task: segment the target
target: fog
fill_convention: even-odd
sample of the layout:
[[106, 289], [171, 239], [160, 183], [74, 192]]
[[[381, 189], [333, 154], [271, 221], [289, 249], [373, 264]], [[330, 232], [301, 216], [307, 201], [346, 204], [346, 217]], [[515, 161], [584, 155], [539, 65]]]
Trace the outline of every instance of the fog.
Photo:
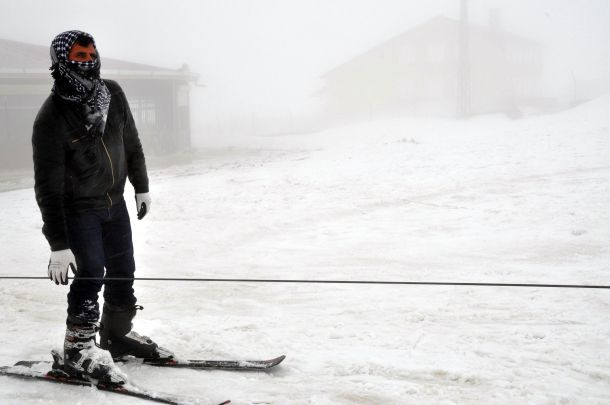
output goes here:
[[[179, 371], [128, 363], [118, 366], [141, 387], [216, 403], [229, 399], [238, 404], [610, 404], [610, 247], [610, 164], [610, 0], [291, 0], [143, 1], [22, 0], [0, 2], [0, 321], [0, 372], [20, 360], [50, 360], [49, 349], [61, 347], [64, 338], [66, 287], [48, 281], [49, 245], [41, 232], [43, 222], [33, 188], [31, 135], [34, 117], [51, 89], [49, 45], [58, 33], [75, 28], [93, 34], [102, 61], [101, 78], [117, 81], [125, 91], [145, 152], [151, 199], [144, 219], [138, 221], [133, 187], [127, 184], [124, 197], [130, 216], [137, 270], [136, 293], [142, 307], [134, 327], [183, 359], [260, 359], [287, 354], [278, 372], [256, 373]], [[133, 403], [92, 389], [17, 381], [0, 375], [0, 404], [10, 404]], [[124, 154], [116, 130], [100, 136], [66, 139], [64, 148], [87, 180], [93, 173], [115, 185], [117, 161], [111, 154]], [[92, 183], [72, 180], [73, 192]], [[109, 151], [103, 141], [110, 135], [116, 140]], [[202, 282], [216, 278], [235, 283]]]
[[[440, 15], [460, 20], [460, 0], [412, 1], [230, 1], [106, 1], [95, 6], [76, 1], [29, 1], [3, 2], [0, 6], [0, 38], [47, 46], [57, 33], [70, 29], [78, 29], [91, 33], [96, 40], [104, 74], [104, 57], [174, 69], [185, 64], [200, 77], [190, 87], [192, 145], [205, 145], [215, 139], [248, 134], [305, 133], [325, 127], [336, 118], [326, 108], [324, 74], [396, 36]], [[470, 25], [489, 26], [491, 14], [502, 31], [537, 42], [541, 45], [541, 73], [537, 79], [535, 97], [545, 100], [547, 109], [558, 109], [609, 90], [610, 54], [610, 4], [606, 1], [535, 1], [469, 0], [467, 13]], [[354, 113], [348, 118], [356, 120], [372, 118], [366, 113]], [[364, 77], [374, 83], [377, 73], [373, 70]], [[404, 108], [404, 114], [412, 114], [414, 109]]]

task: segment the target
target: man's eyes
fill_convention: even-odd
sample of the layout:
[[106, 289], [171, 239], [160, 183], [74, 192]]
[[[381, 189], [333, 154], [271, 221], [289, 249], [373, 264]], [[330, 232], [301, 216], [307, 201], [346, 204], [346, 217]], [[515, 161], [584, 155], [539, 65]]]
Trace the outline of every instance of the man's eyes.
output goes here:
[[[77, 57], [82, 58], [86, 58], [88, 54], [80, 52], [76, 54]], [[97, 59], [97, 54], [91, 54], [91, 58], [93, 59]]]

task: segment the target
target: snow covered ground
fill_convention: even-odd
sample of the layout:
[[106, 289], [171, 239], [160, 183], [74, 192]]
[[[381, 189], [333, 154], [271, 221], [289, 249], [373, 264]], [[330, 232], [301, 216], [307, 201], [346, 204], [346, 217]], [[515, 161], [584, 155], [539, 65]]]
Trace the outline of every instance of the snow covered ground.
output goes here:
[[[462, 122], [396, 119], [339, 127], [306, 136], [262, 137], [239, 140], [240, 148], [209, 150], [195, 163], [151, 171], [152, 214], [143, 221], [132, 220], [139, 276], [501, 282], [610, 284], [610, 96], [562, 113], [513, 121], [495, 115]], [[137, 385], [217, 402], [229, 398], [236, 404], [595, 404], [610, 403], [610, 291], [604, 290], [526, 288], [137, 282], [138, 301], [146, 308], [136, 317], [136, 328], [187, 358], [267, 358], [286, 353], [284, 365], [269, 373], [175, 370], [122, 366]], [[49, 358], [49, 349], [62, 345], [66, 287], [39, 280], [0, 282], [0, 363]], [[31, 188], [0, 193], [0, 275], [45, 275], [48, 250], [40, 230], [41, 222]], [[142, 402], [88, 389], [0, 378], [0, 404], [133, 404]], [[133, 194], [126, 195], [134, 218]]]

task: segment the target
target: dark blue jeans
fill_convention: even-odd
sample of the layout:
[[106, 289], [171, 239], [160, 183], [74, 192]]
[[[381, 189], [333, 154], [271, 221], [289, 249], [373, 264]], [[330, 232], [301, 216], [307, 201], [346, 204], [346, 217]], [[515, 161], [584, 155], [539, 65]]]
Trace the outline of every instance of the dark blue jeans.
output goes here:
[[[69, 245], [75, 256], [77, 267], [77, 273], [71, 285], [68, 295], [68, 315], [86, 322], [96, 322], [99, 318], [98, 294], [104, 284], [104, 301], [117, 306], [127, 306], [136, 304], [132, 280], [101, 280], [103, 278], [134, 278], [135, 265], [131, 227], [125, 202], [124, 200], [108, 209], [97, 210], [76, 214], [66, 214], [66, 221]], [[86, 280], [82, 277], [96, 277], [100, 280]]]

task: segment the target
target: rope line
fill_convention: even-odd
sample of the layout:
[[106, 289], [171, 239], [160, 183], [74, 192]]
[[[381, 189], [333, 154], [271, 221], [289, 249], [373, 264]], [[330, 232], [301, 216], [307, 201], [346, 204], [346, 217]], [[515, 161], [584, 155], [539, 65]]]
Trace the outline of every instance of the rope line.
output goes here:
[[[78, 280], [103, 281], [157, 281], [180, 282], [222, 282], [245, 283], [285, 283], [318, 284], [357, 284], [380, 285], [418, 285], [441, 286], [465, 286], [488, 287], [518, 287], [541, 288], [561, 288], [584, 289], [610, 289], [610, 285], [563, 284], [510, 283], [457, 282], [433, 281], [386, 281], [364, 280], [313, 280], [291, 279], [257, 279], [235, 278], [169, 278], [149, 277], [127, 278], [107, 277], [103, 278], [97, 277], [79, 277]], [[49, 277], [37, 276], [0, 276], [0, 280], [49, 280]]]

